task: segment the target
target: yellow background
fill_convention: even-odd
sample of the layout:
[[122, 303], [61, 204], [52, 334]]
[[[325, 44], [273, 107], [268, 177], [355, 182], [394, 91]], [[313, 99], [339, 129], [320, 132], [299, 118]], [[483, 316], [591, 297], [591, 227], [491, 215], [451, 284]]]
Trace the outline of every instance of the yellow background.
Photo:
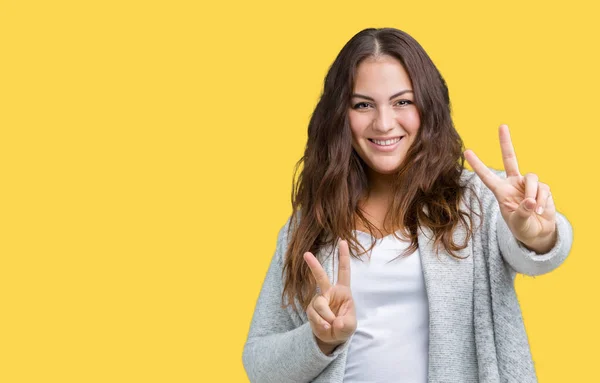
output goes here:
[[597, 251], [599, 108], [598, 9], [583, 0], [556, 3], [504, 1], [493, 4], [442, 2], [361, 1], [247, 2], [140, 1], [0, 1], [0, 382], [247, 382], [240, 358], [256, 300], [275, 246], [277, 233], [289, 215], [292, 169], [303, 152], [308, 120], [320, 94], [325, 73], [344, 43], [362, 28], [391, 26], [404, 30], [421, 42], [449, 84], [455, 124], [467, 147], [473, 149], [488, 166], [502, 168], [497, 129], [501, 123], [509, 124], [522, 173], [533, 172], [551, 186], [557, 207], [574, 225], [575, 243], [569, 259], [555, 272], [535, 278], [519, 276], [516, 283], [540, 383], [597, 380], [598, 304], [600, 258]]

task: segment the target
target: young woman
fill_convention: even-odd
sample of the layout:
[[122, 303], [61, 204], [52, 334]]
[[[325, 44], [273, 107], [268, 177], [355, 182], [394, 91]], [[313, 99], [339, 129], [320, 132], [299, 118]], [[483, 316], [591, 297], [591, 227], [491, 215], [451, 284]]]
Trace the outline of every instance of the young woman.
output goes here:
[[[486, 167], [471, 150], [465, 151], [451, 120], [448, 86], [424, 50], [411, 36], [395, 28], [361, 30], [344, 46], [326, 75], [323, 92], [310, 121], [302, 171], [293, 189], [293, 213], [279, 233], [276, 250], [260, 293], [243, 354], [244, 365], [251, 382], [537, 382], [535, 371], [514, 286], [514, 274], [541, 275], [558, 267], [566, 258], [572, 245], [572, 228], [564, 216], [557, 212], [548, 185], [541, 182], [533, 172], [521, 176], [507, 126], [500, 126], [499, 133], [505, 172]], [[475, 172], [464, 168], [465, 157]]]

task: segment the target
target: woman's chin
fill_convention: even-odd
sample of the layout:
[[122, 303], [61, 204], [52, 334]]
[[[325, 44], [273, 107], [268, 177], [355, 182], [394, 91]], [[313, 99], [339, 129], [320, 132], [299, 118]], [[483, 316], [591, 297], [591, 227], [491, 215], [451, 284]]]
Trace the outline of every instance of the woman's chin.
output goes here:
[[369, 158], [365, 162], [366, 164], [372, 172], [383, 175], [389, 175], [397, 173], [402, 163], [403, 158], [399, 158], [398, 156], [390, 157]]
[[399, 165], [397, 166], [375, 166], [371, 168], [374, 172], [383, 175], [389, 175], [394, 174], [398, 171], [399, 167]]

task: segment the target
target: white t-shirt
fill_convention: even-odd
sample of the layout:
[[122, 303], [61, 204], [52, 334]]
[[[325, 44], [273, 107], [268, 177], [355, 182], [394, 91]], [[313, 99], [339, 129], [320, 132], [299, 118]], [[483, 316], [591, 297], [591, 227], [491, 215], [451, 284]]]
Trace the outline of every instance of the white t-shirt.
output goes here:
[[[407, 257], [397, 257], [409, 244], [408, 240], [399, 240], [391, 234], [378, 240], [372, 251], [370, 261], [368, 255], [363, 255], [361, 261], [351, 257], [351, 288], [356, 310], [358, 325], [348, 350], [344, 383], [372, 383], [379, 382], [426, 383], [428, 366], [429, 314], [427, 297], [421, 263], [420, 254], [418, 250]], [[368, 233], [355, 231], [359, 240], [367, 250], [373, 239]]]

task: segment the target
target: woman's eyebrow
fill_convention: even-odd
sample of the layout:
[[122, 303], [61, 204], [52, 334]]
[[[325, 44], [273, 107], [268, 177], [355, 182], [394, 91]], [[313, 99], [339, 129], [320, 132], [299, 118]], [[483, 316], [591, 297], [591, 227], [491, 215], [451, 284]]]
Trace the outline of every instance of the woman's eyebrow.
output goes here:
[[[412, 93], [413, 93], [413, 91], [409, 89], [406, 89], [395, 94], [390, 97], [389, 100], [391, 100], [394, 98], [409, 92]], [[350, 97], [352, 97], [363, 98], [371, 101], [375, 101], [373, 98], [363, 95], [355, 93]]]

